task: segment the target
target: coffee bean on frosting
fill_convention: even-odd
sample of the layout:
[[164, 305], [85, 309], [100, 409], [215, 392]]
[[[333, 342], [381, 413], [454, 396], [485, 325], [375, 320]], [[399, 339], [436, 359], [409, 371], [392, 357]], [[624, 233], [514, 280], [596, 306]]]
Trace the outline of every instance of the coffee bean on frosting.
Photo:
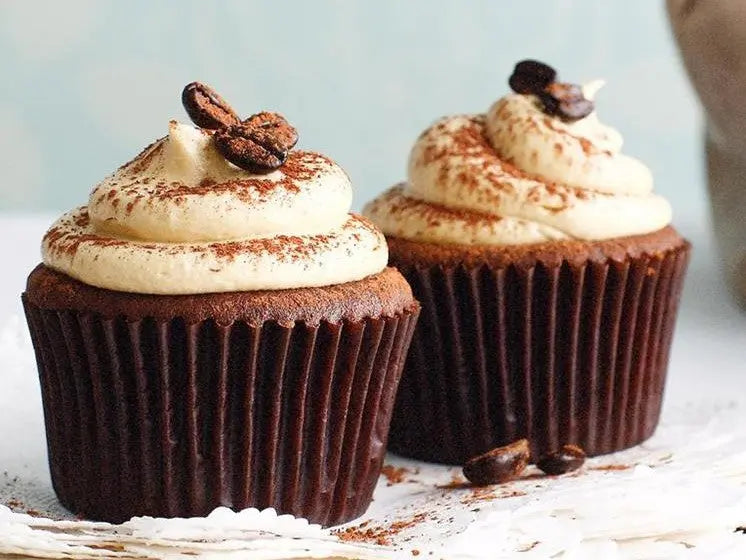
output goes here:
[[240, 120], [237, 114], [225, 100], [210, 87], [199, 82], [192, 82], [183, 89], [182, 96], [182, 103], [189, 116], [196, 125], [205, 129], [218, 129], [239, 124]]
[[242, 122], [245, 125], [264, 130], [272, 134], [280, 148], [286, 152], [293, 148], [298, 140], [298, 135], [296, 129], [279, 113], [265, 111], [255, 114]]
[[[585, 98], [581, 87], [574, 84], [554, 82], [548, 86], [540, 97], [547, 111], [560, 117], [566, 120], [577, 120], [587, 116], [594, 110], [594, 105], [592, 101]], [[553, 100], [547, 104], [548, 98]]]
[[286, 120], [281, 114], [262, 111], [239, 124], [217, 130], [214, 136], [216, 148], [228, 161], [241, 168], [256, 173], [264, 173], [269, 172], [281, 166], [285, 161], [289, 151], [295, 144], [298, 138], [297, 131]]
[[542, 91], [556, 79], [557, 73], [552, 67], [544, 63], [533, 60], [524, 60], [516, 64], [513, 73], [509, 79], [509, 85], [516, 93], [529, 94], [536, 94]]
[[534, 60], [525, 60], [518, 63], [509, 79], [509, 85], [516, 93], [536, 95], [542, 104], [544, 111], [548, 114], [569, 122], [586, 117], [594, 110], [594, 103], [584, 97], [581, 87], [574, 84], [556, 82], [557, 72], [550, 66]]

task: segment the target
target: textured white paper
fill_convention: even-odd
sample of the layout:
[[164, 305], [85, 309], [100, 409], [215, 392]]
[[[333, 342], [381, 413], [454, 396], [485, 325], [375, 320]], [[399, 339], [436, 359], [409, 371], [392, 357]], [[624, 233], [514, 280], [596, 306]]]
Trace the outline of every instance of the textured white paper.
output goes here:
[[41, 406], [33, 354], [23, 321], [14, 317], [0, 331], [0, 504], [0, 532], [0, 556], [24, 555], [45, 558], [183, 558], [195, 556], [270, 560], [284, 558], [443, 558], [452, 559], [497, 558], [597, 560], [746, 559], [746, 535], [734, 531], [746, 523], [746, 410], [734, 404], [699, 403], [667, 409], [657, 435], [644, 445], [617, 454], [587, 461], [582, 470], [560, 477], [546, 477], [531, 467], [520, 481], [478, 490], [461, 483], [460, 470], [389, 457], [372, 505], [366, 516], [339, 529], [325, 530], [289, 516], [277, 516], [273, 510], [234, 512], [221, 507], [207, 518], [172, 520], [134, 519], [120, 526], [78, 521], [57, 504], [47, 470]]

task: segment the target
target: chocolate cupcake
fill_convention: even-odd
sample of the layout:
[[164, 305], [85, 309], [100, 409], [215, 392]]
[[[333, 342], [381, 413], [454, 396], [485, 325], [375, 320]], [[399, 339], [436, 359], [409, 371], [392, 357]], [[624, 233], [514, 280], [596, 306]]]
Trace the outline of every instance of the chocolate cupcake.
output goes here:
[[397, 397], [389, 444], [390, 451], [423, 460], [455, 464], [520, 438], [529, 438], [534, 458], [558, 450], [564, 444], [577, 444], [592, 456], [639, 444], [653, 433], [658, 421], [675, 318], [691, 246], [670, 226], [671, 210], [667, 201], [653, 193], [653, 178], [643, 163], [621, 153], [622, 138], [617, 131], [598, 122], [592, 99], [600, 83], [578, 86], [557, 83], [555, 70], [534, 61], [523, 61], [509, 81], [516, 92], [501, 98], [484, 114], [445, 117], [421, 134], [410, 155], [408, 181], [392, 188], [365, 207], [364, 213], [384, 231], [389, 243], [390, 263], [403, 273], [423, 307]]
[[50, 228], [42, 243], [43, 262], [30, 274], [23, 299], [40, 375], [52, 480], [59, 499], [70, 510], [87, 518], [117, 522], [136, 516], [202, 516], [218, 506], [272, 508], [326, 525], [339, 524], [361, 515], [369, 505], [383, 459], [396, 389], [419, 309], [403, 276], [386, 265], [388, 255], [384, 236], [364, 218], [350, 213], [351, 185], [343, 170], [322, 154], [292, 149], [297, 135], [280, 115], [262, 112], [241, 123], [225, 102], [199, 83], [185, 89], [185, 105], [201, 129], [171, 121], [168, 133], [95, 187], [87, 205], [67, 213]]

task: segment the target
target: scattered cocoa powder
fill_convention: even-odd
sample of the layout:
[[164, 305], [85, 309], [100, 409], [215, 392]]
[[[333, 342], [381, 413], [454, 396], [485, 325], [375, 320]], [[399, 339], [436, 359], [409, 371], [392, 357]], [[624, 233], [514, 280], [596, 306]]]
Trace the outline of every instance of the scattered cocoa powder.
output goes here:
[[391, 486], [404, 482], [406, 476], [410, 471], [403, 467], [396, 467], [392, 465], [384, 465], [382, 468], [381, 473], [387, 480], [387, 486]]
[[500, 499], [504, 499], [525, 496], [526, 492], [511, 489], [505, 490], [494, 489], [482, 487], [483, 488], [473, 488], [468, 495], [461, 499], [461, 503], [465, 505], [472, 505], [476, 503]]
[[15, 498], [10, 498], [6, 503], [7, 507], [8, 507], [15, 510], [23, 509], [27, 509], [26, 508], [25, 504], [21, 501]]
[[341, 540], [347, 542], [357, 542], [375, 544], [385, 546], [392, 544], [391, 538], [405, 530], [413, 527], [425, 521], [428, 517], [428, 513], [418, 513], [407, 519], [391, 523], [387, 525], [370, 525], [369, 521], [349, 528], [337, 530], [333, 533]]
[[590, 467], [589, 470], [602, 471], [622, 471], [631, 469], [635, 465], [626, 465], [612, 464], [610, 465], [605, 465]]

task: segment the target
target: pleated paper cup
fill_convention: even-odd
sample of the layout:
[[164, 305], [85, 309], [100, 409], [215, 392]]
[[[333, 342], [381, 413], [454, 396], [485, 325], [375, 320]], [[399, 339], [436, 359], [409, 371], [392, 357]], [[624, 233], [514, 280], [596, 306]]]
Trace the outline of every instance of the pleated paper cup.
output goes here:
[[404, 274], [423, 309], [402, 378], [393, 417], [389, 449], [397, 454], [432, 462], [460, 465], [473, 456], [524, 437], [529, 439], [534, 459], [567, 443], [579, 444], [589, 455], [600, 455], [633, 446], [652, 436], [659, 419], [671, 342], [690, 246], [684, 241], [670, 249], [627, 256], [623, 259], [561, 260], [545, 263], [528, 259], [505, 265], [469, 263], [424, 266], [413, 261], [411, 253], [391, 243], [391, 263]]
[[361, 515], [370, 503], [382, 462], [396, 389], [418, 312], [416, 306], [397, 314], [352, 322], [282, 325], [275, 322], [218, 324], [210, 319], [190, 324], [179, 318], [167, 321], [148, 318], [132, 321], [72, 310], [41, 309], [24, 296], [24, 305], [38, 361], [53, 485], [62, 504], [73, 512], [92, 519], [121, 522], [135, 515], [175, 517], [203, 516], [218, 506], [271, 508], [325, 525], [339, 524]]

